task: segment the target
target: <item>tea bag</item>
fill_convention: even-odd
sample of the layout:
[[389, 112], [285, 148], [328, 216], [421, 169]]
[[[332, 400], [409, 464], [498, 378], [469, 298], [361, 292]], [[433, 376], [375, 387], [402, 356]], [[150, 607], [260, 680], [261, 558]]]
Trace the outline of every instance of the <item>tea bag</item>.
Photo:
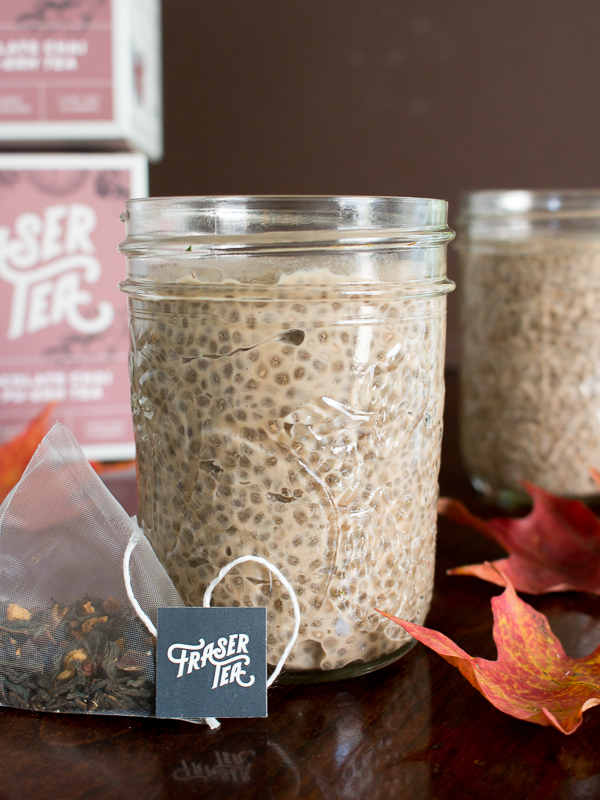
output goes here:
[[183, 602], [141, 531], [95, 474], [69, 430], [58, 422], [43, 440], [19, 482], [0, 508], [0, 705], [37, 711], [153, 716], [155, 704], [155, 640], [157, 607], [182, 606]]

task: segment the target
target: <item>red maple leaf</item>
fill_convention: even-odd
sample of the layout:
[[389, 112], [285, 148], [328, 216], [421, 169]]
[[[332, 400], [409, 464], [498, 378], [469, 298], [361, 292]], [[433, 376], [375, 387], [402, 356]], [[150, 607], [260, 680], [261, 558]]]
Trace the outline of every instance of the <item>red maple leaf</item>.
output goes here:
[[48, 431], [48, 420], [56, 404], [49, 404], [29, 425], [22, 433], [0, 446], [0, 504], [18, 482], [38, 446]]
[[600, 703], [600, 646], [587, 658], [575, 659], [568, 657], [559, 641], [552, 632], [546, 617], [521, 600], [509, 582], [502, 596], [491, 599], [494, 616], [493, 635], [499, 658], [495, 661], [472, 657], [441, 633], [380, 612], [403, 628], [413, 637], [435, 651], [451, 664], [459, 669], [462, 675], [498, 709], [514, 717], [547, 726], [552, 725], [565, 734], [571, 734], [581, 725], [583, 712]]
[[[533, 499], [533, 510], [523, 518], [495, 518], [486, 521], [470, 513], [462, 503], [450, 498], [440, 498], [437, 512], [455, 521], [469, 526], [500, 544], [509, 554], [508, 558], [488, 564], [468, 565], [449, 570], [448, 574], [473, 575], [500, 585], [506, 585], [505, 576], [518, 591], [534, 594], [570, 590], [591, 592], [600, 595], [600, 520], [581, 502], [557, 497], [532, 484], [525, 482], [524, 486]], [[591, 471], [595, 478], [600, 481], [600, 474]]]

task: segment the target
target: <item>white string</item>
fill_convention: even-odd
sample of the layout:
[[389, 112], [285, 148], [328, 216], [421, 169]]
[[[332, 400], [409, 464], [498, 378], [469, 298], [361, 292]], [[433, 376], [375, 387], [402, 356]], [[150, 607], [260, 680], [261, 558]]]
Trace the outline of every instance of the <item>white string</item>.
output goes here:
[[129, 540], [123, 559], [123, 576], [128, 597], [137, 614], [148, 630], [156, 639], [157, 636], [157, 629], [141, 607], [135, 596], [131, 585], [130, 566], [131, 555], [135, 547], [142, 539], [141, 531], [135, 528]]
[[[238, 558], [224, 566], [208, 586], [203, 597], [203, 607], [209, 608], [213, 590], [228, 572], [236, 566], [245, 562], [252, 561], [263, 565], [279, 578], [281, 582], [288, 592], [294, 609], [294, 626], [292, 635], [280, 659], [266, 684], [267, 688], [273, 683], [279, 674], [298, 636], [301, 618], [301, 613], [294, 589], [279, 569], [262, 557], [247, 555]], [[206, 718], [207, 724], [213, 729], [221, 725], [216, 718]]]
[[301, 619], [301, 614], [296, 595], [292, 586], [279, 569], [262, 557], [247, 555], [236, 559], [223, 567], [215, 579], [210, 583], [205, 592], [203, 600], [203, 606], [207, 608], [210, 604], [212, 592], [216, 586], [229, 571], [234, 567], [244, 562], [253, 561], [261, 564], [267, 567], [281, 582], [288, 592], [294, 609], [294, 616], [295, 620], [292, 635], [282, 655], [273, 672], [267, 682], [267, 688], [273, 683], [279, 674], [298, 636]]

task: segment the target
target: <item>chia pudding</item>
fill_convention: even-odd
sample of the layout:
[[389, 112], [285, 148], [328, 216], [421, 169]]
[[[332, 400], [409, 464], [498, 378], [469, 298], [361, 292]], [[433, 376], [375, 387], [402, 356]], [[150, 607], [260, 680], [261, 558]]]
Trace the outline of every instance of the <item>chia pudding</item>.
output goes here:
[[[285, 672], [297, 675], [342, 670], [352, 665], [386, 663], [409, 646], [410, 636], [377, 613], [376, 608], [420, 624], [426, 618], [432, 591], [444, 385], [445, 290], [414, 296], [387, 284], [370, 294], [353, 279], [321, 267], [288, 271], [258, 293], [238, 282], [201, 283], [189, 268], [178, 281], [156, 287], [148, 298], [130, 293], [132, 407], [136, 437], [141, 524], [186, 604], [201, 605], [206, 587], [224, 565], [245, 554], [263, 557], [280, 569], [296, 591], [302, 616], [299, 637], [287, 660]], [[267, 606], [268, 663], [275, 666], [290, 639], [294, 622], [292, 604], [284, 587], [262, 566], [251, 561], [235, 567], [213, 590], [213, 606]]]
[[463, 323], [461, 374], [461, 434], [463, 457], [475, 487], [500, 503], [517, 504], [523, 499], [523, 481], [530, 481], [557, 495], [586, 498], [598, 495], [588, 468], [600, 465], [600, 192], [592, 191], [476, 192], [465, 197], [463, 208], [464, 235], [461, 239], [461, 299]]
[[600, 242], [593, 249], [554, 243], [550, 246], [504, 248], [500, 253], [465, 254], [463, 261], [463, 307], [464, 317], [462, 383], [462, 448], [468, 470], [480, 485], [519, 492], [525, 479], [555, 494], [582, 497], [598, 495], [588, 467], [600, 467]]

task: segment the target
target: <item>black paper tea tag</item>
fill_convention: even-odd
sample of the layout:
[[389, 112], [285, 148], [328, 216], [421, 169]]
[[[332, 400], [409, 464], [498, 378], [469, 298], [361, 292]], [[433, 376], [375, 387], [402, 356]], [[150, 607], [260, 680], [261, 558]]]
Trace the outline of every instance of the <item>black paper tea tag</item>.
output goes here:
[[217, 607], [195, 608], [158, 608], [156, 716], [170, 718], [215, 717], [267, 717], [266, 620], [266, 609], [261, 607], [227, 608]]

